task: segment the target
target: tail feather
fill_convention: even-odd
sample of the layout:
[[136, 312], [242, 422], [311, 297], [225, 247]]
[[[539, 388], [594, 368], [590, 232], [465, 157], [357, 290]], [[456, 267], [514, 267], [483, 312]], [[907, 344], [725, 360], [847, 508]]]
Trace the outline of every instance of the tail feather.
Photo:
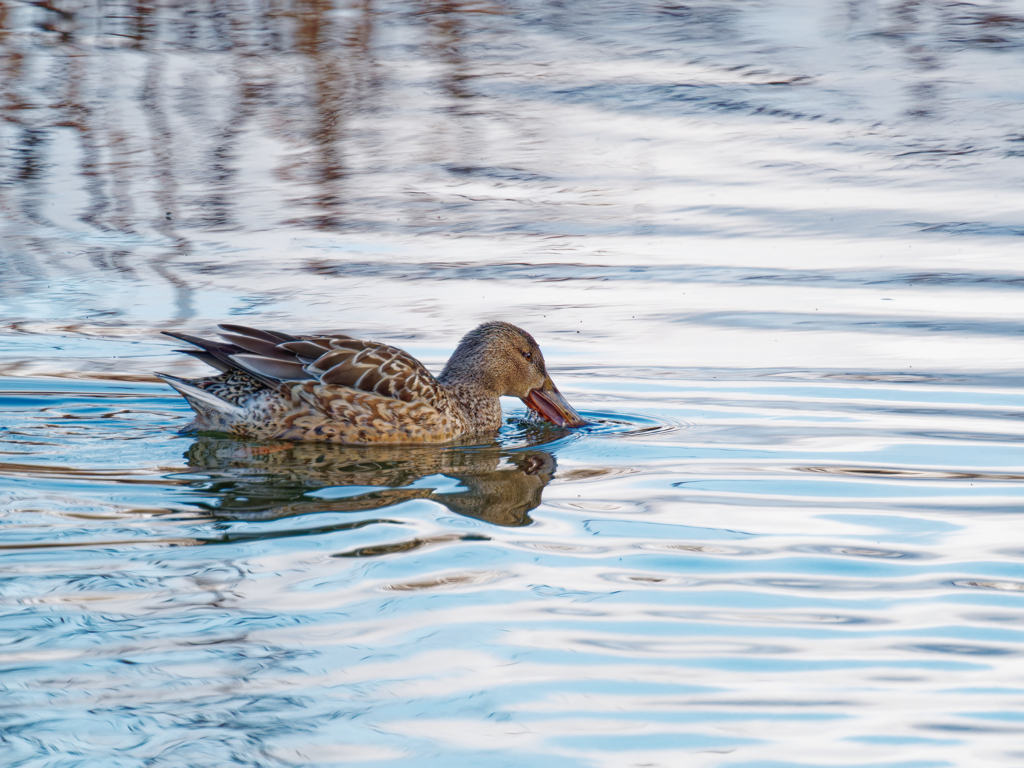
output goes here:
[[189, 355], [209, 365], [222, 373], [225, 373], [231, 370], [231, 366], [225, 363], [210, 353], [202, 350], [194, 349], [179, 349], [173, 351]]
[[219, 324], [219, 327], [230, 334], [237, 334], [252, 340], [262, 340], [275, 345], [284, 342], [290, 342], [299, 341], [299, 337], [294, 336], [283, 332], [255, 329], [250, 327], [232, 324]]
[[184, 379], [171, 375], [158, 372], [154, 374], [165, 381], [183, 396], [197, 414], [205, 415], [212, 409], [215, 413], [225, 415], [236, 415], [243, 412], [243, 408], [235, 404], [222, 399]]
[[162, 334], [183, 341], [185, 341], [198, 347], [205, 349], [212, 347], [224, 346], [223, 342], [212, 340], [203, 339], [192, 335], [174, 331], [161, 331]]
[[[194, 345], [207, 355], [219, 361], [222, 365], [226, 365], [229, 369], [235, 367], [228, 358], [232, 354], [245, 353], [245, 349], [234, 344], [215, 340], [207, 340], [187, 334], [171, 331], [161, 331], [162, 334]], [[189, 355], [194, 353], [186, 351]]]
[[[221, 371], [239, 370], [262, 382], [267, 387], [276, 388], [287, 378], [310, 378], [292, 353], [276, 350], [268, 340], [271, 332], [255, 331], [242, 326], [222, 325], [228, 332], [223, 335], [227, 342], [204, 339], [175, 331], [162, 331], [164, 335], [195, 345], [199, 350], [181, 350]], [[260, 336], [248, 336], [233, 331], [245, 331]], [[244, 341], [249, 348], [237, 345], [234, 340]], [[299, 340], [289, 336], [288, 340]], [[281, 337], [287, 334], [276, 333]]]

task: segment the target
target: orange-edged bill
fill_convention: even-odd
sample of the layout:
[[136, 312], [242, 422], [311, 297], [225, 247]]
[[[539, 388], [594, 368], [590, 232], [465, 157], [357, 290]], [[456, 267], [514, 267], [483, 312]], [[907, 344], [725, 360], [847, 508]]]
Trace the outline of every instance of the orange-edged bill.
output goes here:
[[543, 387], [531, 390], [523, 401], [529, 408], [551, 423], [561, 427], [579, 427], [589, 424], [568, 403], [554, 385], [549, 377], [544, 383]]

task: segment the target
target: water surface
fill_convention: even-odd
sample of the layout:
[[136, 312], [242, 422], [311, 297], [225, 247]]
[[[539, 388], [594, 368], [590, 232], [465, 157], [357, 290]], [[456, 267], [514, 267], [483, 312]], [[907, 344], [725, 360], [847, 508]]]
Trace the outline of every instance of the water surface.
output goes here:
[[[72, 2], [9, 5], [0, 19], [0, 763], [13, 766], [708, 766], [1019, 766], [1024, 634], [1024, 380], [1020, 372], [1024, 4], [929, 2], [509, 2], [344, 2], [90, 5]], [[515, 321], [539, 338], [557, 386], [594, 424], [574, 433], [538, 425], [511, 399], [500, 435], [473, 445], [399, 449], [287, 444], [178, 434], [190, 411], [152, 372], [200, 373], [159, 330], [208, 334], [222, 321], [293, 331], [335, 330], [399, 344], [438, 371], [462, 333], [488, 318]]]

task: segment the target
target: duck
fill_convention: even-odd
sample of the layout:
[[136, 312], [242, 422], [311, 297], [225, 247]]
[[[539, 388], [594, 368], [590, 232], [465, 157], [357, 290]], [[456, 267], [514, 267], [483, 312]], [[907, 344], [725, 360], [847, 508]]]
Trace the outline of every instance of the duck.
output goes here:
[[497, 433], [502, 421], [500, 396], [518, 396], [534, 414], [559, 427], [576, 428], [587, 424], [553, 384], [537, 341], [524, 330], [507, 322], [493, 321], [481, 324], [463, 336], [440, 375], [435, 377], [414, 357], [395, 346], [336, 333], [291, 334], [232, 324], [218, 325], [220, 340], [210, 340], [170, 330], [162, 333], [195, 347], [178, 350], [216, 368], [218, 374], [189, 380], [161, 372], [156, 374], [185, 398], [196, 415], [182, 432], [218, 432], [258, 439], [342, 443], [351, 445], [446, 443]]

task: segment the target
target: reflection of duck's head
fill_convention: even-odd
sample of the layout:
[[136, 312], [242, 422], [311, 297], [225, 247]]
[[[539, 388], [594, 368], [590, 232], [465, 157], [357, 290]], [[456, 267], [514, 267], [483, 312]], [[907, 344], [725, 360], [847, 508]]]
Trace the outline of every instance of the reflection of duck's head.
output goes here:
[[506, 456], [502, 466], [495, 466], [492, 470], [460, 474], [456, 477], [467, 490], [461, 493], [435, 494], [431, 497], [456, 513], [504, 526], [517, 526], [531, 523], [528, 513], [541, 503], [543, 490], [553, 477], [556, 465], [554, 457], [545, 451], [530, 451]]
[[[429, 447], [350, 446], [315, 443], [279, 443], [200, 436], [185, 453], [193, 476], [200, 469], [205, 477], [196, 483], [208, 498], [206, 503], [218, 517], [237, 519], [274, 519], [315, 512], [351, 512], [382, 508], [415, 498], [435, 500], [457, 513], [505, 526], [529, 524], [528, 512], [540, 504], [542, 491], [555, 473], [555, 459], [545, 451], [506, 452], [495, 445], [440, 449]], [[339, 489], [337, 495], [323, 489]]]
[[442, 384], [453, 389], [470, 402], [464, 403], [472, 411], [474, 398], [484, 399], [493, 395], [518, 397], [532, 410], [547, 420], [559, 426], [579, 427], [587, 423], [568, 403], [555, 386], [547, 372], [544, 359], [537, 343], [530, 334], [514, 325], [502, 322], [487, 322], [465, 335], [452, 355], [439, 379]]

